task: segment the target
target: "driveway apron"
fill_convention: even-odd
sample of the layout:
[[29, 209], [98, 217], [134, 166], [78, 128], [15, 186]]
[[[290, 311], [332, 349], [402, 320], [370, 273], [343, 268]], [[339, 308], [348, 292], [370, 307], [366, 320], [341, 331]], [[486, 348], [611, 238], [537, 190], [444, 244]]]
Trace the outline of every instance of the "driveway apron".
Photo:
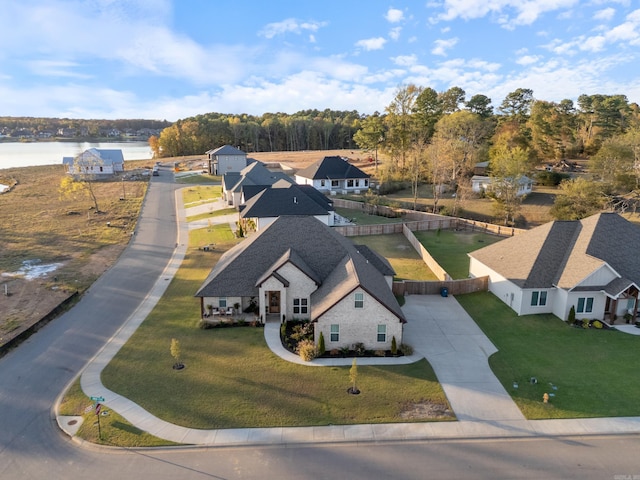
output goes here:
[[445, 297], [437, 295], [411, 295], [406, 297], [406, 303], [402, 308], [407, 318], [403, 338], [404, 342], [409, 344], [430, 362], [458, 419], [470, 421], [503, 421], [526, 420], [509, 395], [490, 369], [488, 359], [497, 349], [452, 295]]

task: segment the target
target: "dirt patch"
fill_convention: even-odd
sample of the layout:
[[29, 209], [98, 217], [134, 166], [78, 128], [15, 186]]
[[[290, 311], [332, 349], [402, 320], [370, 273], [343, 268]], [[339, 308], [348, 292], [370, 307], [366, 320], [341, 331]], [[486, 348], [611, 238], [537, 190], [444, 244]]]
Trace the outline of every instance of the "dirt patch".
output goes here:
[[[8, 342], [33, 325], [76, 291], [68, 284], [62, 284], [57, 281], [59, 271], [53, 271], [37, 278], [28, 279], [23, 276], [0, 276], [0, 346]], [[113, 245], [106, 247], [84, 259], [78, 258], [70, 260], [61, 266], [60, 273], [70, 264], [74, 274], [85, 279], [96, 279], [112, 266], [125, 247], [121, 245]], [[7, 291], [8, 295], [5, 295], [5, 284]]]
[[454, 414], [446, 405], [427, 401], [423, 402], [413, 403], [405, 406], [400, 414], [400, 418], [407, 420], [434, 419], [438, 419], [455, 418]]

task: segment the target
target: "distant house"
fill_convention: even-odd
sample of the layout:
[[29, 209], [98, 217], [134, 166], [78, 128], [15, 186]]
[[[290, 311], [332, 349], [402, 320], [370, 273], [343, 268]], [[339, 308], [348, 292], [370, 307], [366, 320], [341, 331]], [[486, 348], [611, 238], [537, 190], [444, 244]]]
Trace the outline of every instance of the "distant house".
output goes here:
[[297, 172], [295, 176], [296, 183], [303, 185], [310, 185], [322, 192], [357, 193], [368, 190], [370, 176], [365, 173], [357, 167], [350, 164], [348, 160], [338, 156], [328, 156], [306, 168]]
[[[474, 175], [471, 179], [472, 191], [478, 193], [491, 190], [495, 184], [496, 180], [494, 177], [479, 175]], [[530, 194], [533, 189], [533, 180], [524, 175], [517, 178], [517, 189], [516, 196], [521, 196]], [[510, 179], [506, 179], [503, 181], [513, 181]]]
[[228, 204], [237, 207], [262, 190], [269, 187], [279, 180], [284, 180], [290, 183], [294, 183], [292, 179], [284, 173], [271, 171], [266, 168], [263, 163], [253, 160], [249, 160], [249, 164], [239, 172], [228, 172], [224, 174], [222, 180], [223, 196]]
[[387, 260], [366, 247], [354, 245], [350, 240], [311, 216], [282, 216], [256, 235], [245, 240], [223, 254], [195, 295], [200, 298], [200, 311], [204, 317], [209, 307], [226, 310], [236, 303], [241, 311], [257, 304], [259, 317], [266, 321], [282, 321], [290, 319], [308, 320], [314, 323], [314, 336], [316, 345], [322, 332], [327, 350], [349, 347], [361, 341], [368, 350], [390, 350], [394, 337], [397, 345], [402, 343], [404, 315], [391, 289], [393, 270]]
[[234, 147], [228, 145], [224, 145], [215, 149], [210, 150], [206, 152], [209, 164], [208, 169], [209, 173], [215, 175], [222, 175], [231, 172], [239, 172], [247, 166], [248, 162], [246, 153]]
[[335, 221], [335, 212], [332, 201], [326, 196], [309, 185], [298, 185], [286, 180], [279, 180], [270, 187], [262, 189], [240, 206], [240, 218], [253, 220], [258, 231], [262, 230], [281, 216], [312, 216], [326, 225], [333, 226]]
[[74, 157], [63, 157], [63, 163], [67, 168], [67, 173], [72, 175], [89, 174], [99, 176], [103, 176], [114, 175], [115, 173], [124, 171], [124, 160], [122, 150], [116, 149], [103, 149], [91, 148]]
[[638, 309], [638, 295], [640, 283], [640, 256], [637, 251], [640, 244], [640, 227], [613, 213], [600, 213], [579, 221], [554, 221], [470, 253], [470, 273], [472, 277], [489, 276], [489, 290], [520, 315], [540, 313], [552, 313], [565, 321], [573, 305], [577, 318], [610, 320], [628, 313], [635, 319]]

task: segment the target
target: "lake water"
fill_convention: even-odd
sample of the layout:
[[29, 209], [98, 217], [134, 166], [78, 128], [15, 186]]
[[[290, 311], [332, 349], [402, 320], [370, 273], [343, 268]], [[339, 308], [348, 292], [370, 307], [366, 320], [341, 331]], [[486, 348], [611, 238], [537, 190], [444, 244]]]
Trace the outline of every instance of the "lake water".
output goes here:
[[0, 169], [19, 167], [58, 164], [62, 164], [62, 159], [66, 156], [73, 157], [90, 148], [121, 149], [125, 160], [146, 160], [152, 158], [152, 152], [147, 142], [103, 142], [99, 143], [85, 142], [4, 142], [0, 144]]

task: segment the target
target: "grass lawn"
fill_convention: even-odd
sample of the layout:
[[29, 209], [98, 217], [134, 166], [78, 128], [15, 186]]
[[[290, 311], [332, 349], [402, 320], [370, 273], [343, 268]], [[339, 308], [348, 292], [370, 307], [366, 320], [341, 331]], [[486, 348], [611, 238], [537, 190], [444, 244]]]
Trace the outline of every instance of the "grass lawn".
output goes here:
[[[223, 250], [234, 243], [228, 226], [222, 225], [214, 229], [203, 229], [191, 237], [191, 246], [206, 241], [217, 244], [215, 252], [202, 252], [191, 247], [184, 262], [164, 296], [150, 315], [103, 372], [102, 379], [105, 386], [129, 398], [162, 419], [185, 426], [202, 429], [397, 422], [402, 421], [422, 421], [401, 418], [401, 413], [413, 405], [428, 401], [447, 406], [447, 400], [430, 366], [425, 360], [407, 366], [358, 366], [358, 386], [362, 392], [359, 396], [347, 395], [350, 367], [310, 367], [289, 363], [274, 355], [266, 345], [262, 328], [244, 327], [202, 330], [198, 328], [198, 301], [193, 295]], [[180, 341], [185, 370], [177, 372], [172, 369], [173, 360], [169, 351], [172, 337]]]
[[[484, 292], [456, 297], [500, 351], [490, 358], [491, 368], [528, 419], [624, 416], [640, 416], [640, 375], [638, 371], [637, 357], [640, 346], [640, 337], [611, 330], [584, 329], [572, 327], [551, 314], [518, 316], [506, 305], [490, 293]], [[554, 395], [546, 405], [541, 401], [545, 392]], [[530, 384], [531, 377], [537, 377], [538, 384]], [[518, 389], [514, 388], [514, 382], [518, 382]]]
[[213, 217], [221, 216], [229, 214], [236, 214], [239, 212], [234, 208], [228, 208], [226, 209], [212, 210], [212, 211], [197, 215], [187, 217], [186, 222], [190, 222]]
[[193, 186], [183, 190], [183, 200], [185, 207], [193, 206], [202, 203], [220, 198], [222, 194], [222, 187], [219, 185], [209, 185], [207, 186]]
[[360, 236], [348, 237], [356, 244], [363, 244], [368, 246], [384, 257], [390, 262], [396, 273], [395, 280], [438, 280], [435, 275], [422, 260], [416, 251], [403, 234], [399, 233], [397, 234], [367, 236]]
[[449, 230], [438, 230], [436, 231], [417, 231], [413, 233], [420, 242], [453, 279], [463, 279], [468, 277], [469, 273], [469, 257], [465, 254], [499, 241], [504, 238], [493, 235], [482, 233], [460, 232]]
[[351, 220], [358, 225], [370, 225], [394, 223], [401, 223], [403, 218], [390, 218], [382, 216], [368, 214], [360, 210], [343, 208], [336, 208], [335, 211], [340, 215]]
[[206, 174], [200, 174], [196, 175], [192, 175], [184, 176], [176, 178], [176, 183], [183, 184], [195, 184], [218, 183], [221, 181], [222, 176], [217, 176]]

